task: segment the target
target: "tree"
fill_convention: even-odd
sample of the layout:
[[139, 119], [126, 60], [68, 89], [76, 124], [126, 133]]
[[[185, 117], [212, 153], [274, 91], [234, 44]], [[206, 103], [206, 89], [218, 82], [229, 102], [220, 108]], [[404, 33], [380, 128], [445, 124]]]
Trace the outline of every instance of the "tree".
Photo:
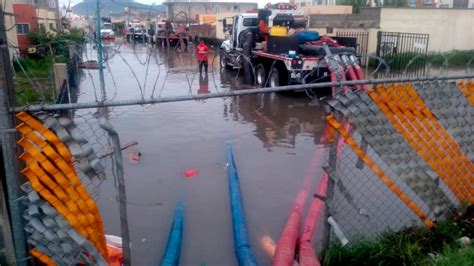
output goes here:
[[337, 0], [337, 4], [340, 5], [351, 5], [353, 8], [353, 13], [358, 13], [360, 12], [360, 8], [368, 6], [367, 5], [367, 0]]

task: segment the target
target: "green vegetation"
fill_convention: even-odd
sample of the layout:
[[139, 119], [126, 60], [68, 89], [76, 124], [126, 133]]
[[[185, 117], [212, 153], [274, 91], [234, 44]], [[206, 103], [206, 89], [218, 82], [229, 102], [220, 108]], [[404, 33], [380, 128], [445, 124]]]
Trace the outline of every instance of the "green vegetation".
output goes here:
[[114, 23], [112, 24], [113, 28], [114, 33], [115, 31], [116, 36], [122, 36], [125, 28], [125, 22], [117, 22], [119, 23]]
[[38, 30], [30, 32], [28, 36], [32, 44], [39, 46], [43, 46], [48, 53], [51, 54], [51, 48], [52, 50], [52, 54], [54, 54], [56, 61], [63, 61], [69, 59], [69, 45], [75, 44], [83, 42], [83, 32], [77, 29], [72, 29], [67, 32], [56, 32], [52, 33], [40, 28]]
[[437, 222], [435, 228], [430, 230], [425, 227], [411, 227], [398, 232], [387, 232], [371, 239], [365, 238], [358, 239], [343, 247], [338, 243], [332, 244], [326, 251], [323, 260], [323, 265], [441, 265], [461, 265], [472, 266], [474, 261], [474, 245], [469, 243], [467, 247], [461, 247], [458, 239], [464, 236], [471, 238], [474, 236], [474, 224], [471, 220], [457, 217], [452, 219]]
[[[336, 0], [336, 4], [339, 5], [351, 5], [353, 8], [353, 13], [359, 13], [361, 8], [370, 7], [366, 4], [369, 2], [362, 0]], [[387, 0], [383, 1], [383, 5], [381, 0], [373, 0], [376, 6], [379, 7], [408, 7], [408, 0]]]
[[73, 29], [68, 32], [57, 32], [51, 33], [41, 28], [36, 31], [30, 32], [28, 36], [32, 44], [37, 46], [37, 52], [13, 61], [15, 73], [14, 82], [16, 94], [16, 100], [18, 105], [24, 105], [39, 102], [49, 102], [54, 100], [55, 96], [54, 80], [52, 72], [53, 62], [60, 63], [69, 63], [69, 45], [82, 43], [83, 37], [81, 31]]
[[54, 98], [54, 83], [52, 75], [52, 67], [53, 63], [51, 57], [47, 57], [42, 59], [21, 58], [14, 61], [14, 66], [15, 74], [14, 81], [17, 105], [24, 105], [42, 101], [52, 101]]
[[[425, 56], [414, 53], [402, 53], [394, 55], [389, 55], [382, 57], [392, 70], [404, 70], [407, 64], [411, 63], [410, 69], [414, 69], [422, 67], [426, 64], [431, 64], [432, 67], [452, 67], [456, 68], [467, 67], [470, 63], [469, 67], [474, 67], [474, 50], [453, 50], [453, 51], [442, 53], [429, 53]], [[377, 67], [379, 63], [377, 59], [371, 58], [369, 60], [369, 65], [373, 67]]]
[[474, 246], [472, 245], [462, 249], [449, 247], [445, 248], [440, 254], [440, 255], [434, 258], [430, 261], [432, 265], [441, 266], [451, 266], [455, 265], [464, 266], [472, 266], [474, 262]]
[[466, 67], [470, 60], [471, 67], [474, 63], [474, 50], [455, 50], [450, 52], [442, 53], [430, 53], [427, 58], [427, 62], [431, 62], [432, 66], [444, 66], [446, 60], [449, 67]]
[[351, 5], [353, 8], [353, 13], [359, 13], [360, 9], [367, 6], [367, 1], [363, 0], [338, 0], [336, 1], [337, 5]]

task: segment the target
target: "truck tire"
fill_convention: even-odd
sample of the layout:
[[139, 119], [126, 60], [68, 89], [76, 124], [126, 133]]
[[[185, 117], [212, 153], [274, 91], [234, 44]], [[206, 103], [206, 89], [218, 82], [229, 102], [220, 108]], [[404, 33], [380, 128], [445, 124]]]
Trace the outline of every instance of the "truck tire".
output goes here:
[[220, 67], [223, 69], [230, 69], [230, 67], [228, 63], [228, 59], [226, 55], [224, 54], [226, 53], [221, 52], [220, 55]]
[[272, 88], [280, 86], [280, 83], [279, 72], [277, 68], [272, 68], [269, 73], [268, 76], [268, 86]]
[[258, 64], [255, 69], [256, 81], [257, 85], [260, 87], [265, 87], [267, 84], [267, 75], [266, 70], [263, 64]]

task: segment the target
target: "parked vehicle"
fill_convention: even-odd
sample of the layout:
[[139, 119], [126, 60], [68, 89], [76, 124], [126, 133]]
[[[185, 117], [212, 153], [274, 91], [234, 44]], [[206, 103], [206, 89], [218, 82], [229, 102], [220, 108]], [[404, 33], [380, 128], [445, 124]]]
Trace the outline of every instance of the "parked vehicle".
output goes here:
[[189, 36], [187, 28], [187, 25], [181, 24], [172, 23], [171, 21], [162, 21], [157, 23], [156, 24], [156, 43], [160, 45], [169, 45], [173, 47], [177, 45], [181, 38], [185, 46], [187, 46], [189, 41]]
[[[339, 44], [336, 39], [325, 36], [320, 38], [318, 32], [310, 32], [305, 30], [305, 22], [291, 4], [281, 4], [268, 5], [265, 9], [261, 9], [254, 13], [243, 13], [233, 16], [232, 25], [226, 25], [226, 20], [223, 21], [223, 28], [229, 30], [229, 39], [224, 41], [221, 46], [220, 64], [222, 68], [243, 68], [244, 75], [250, 75], [250, 80], [255, 80], [256, 84], [262, 87], [274, 87], [295, 84], [304, 84], [327, 81], [331, 80], [331, 69], [329, 65], [327, 55], [355, 55], [355, 49], [351, 47], [345, 47]], [[324, 44], [328, 45], [328, 49], [323, 48]]]
[[108, 22], [104, 22], [102, 26], [100, 31], [101, 33], [101, 38], [103, 39], [114, 40], [115, 38], [115, 34], [112, 28], [112, 24]]

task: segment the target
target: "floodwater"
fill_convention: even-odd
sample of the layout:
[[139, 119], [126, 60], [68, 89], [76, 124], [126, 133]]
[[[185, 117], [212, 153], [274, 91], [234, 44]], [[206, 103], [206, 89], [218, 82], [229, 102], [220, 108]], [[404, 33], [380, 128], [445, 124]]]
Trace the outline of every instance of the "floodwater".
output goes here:
[[[180, 265], [237, 265], [234, 253], [226, 168], [225, 143], [232, 143], [239, 173], [244, 205], [252, 248], [260, 265], [270, 265], [259, 243], [260, 236], [267, 235], [277, 241], [297, 193], [303, 182], [305, 171], [316, 149], [324, 153], [327, 149], [319, 143], [324, 127], [322, 107], [310, 105], [311, 99], [305, 96], [298, 97], [274, 94], [262, 94], [236, 97], [170, 103], [148, 106], [131, 106], [109, 109], [111, 122], [120, 135], [121, 141], [137, 141], [138, 145], [123, 152], [129, 223], [132, 249], [132, 260], [134, 265], [152, 265], [160, 262], [172, 222], [174, 207], [179, 200], [185, 202], [185, 216], [184, 235]], [[105, 73], [105, 84], [108, 99], [120, 100], [166, 96], [196, 94], [231, 90], [241, 82], [235, 71], [221, 72], [218, 65], [218, 57], [211, 54], [208, 78], [199, 78], [196, 59], [192, 53], [179, 53], [140, 45], [134, 46], [118, 43], [106, 44], [108, 57]], [[120, 235], [119, 211], [113, 177], [108, 174], [108, 179], [101, 184], [97, 198], [107, 234]], [[97, 70], [83, 71], [77, 97], [77, 102], [91, 102], [100, 96]], [[77, 110], [76, 117], [90, 117], [87, 123], [97, 123], [89, 114], [96, 110]], [[84, 60], [96, 59], [96, 51], [90, 45], [83, 53]], [[142, 154], [138, 163], [127, 160], [127, 151], [136, 151]], [[195, 169], [199, 171], [197, 175], [187, 178], [182, 173], [187, 169]], [[105, 143], [91, 138], [90, 142], [97, 142], [95, 148], [105, 150]], [[320, 168], [313, 182], [318, 182]]]

